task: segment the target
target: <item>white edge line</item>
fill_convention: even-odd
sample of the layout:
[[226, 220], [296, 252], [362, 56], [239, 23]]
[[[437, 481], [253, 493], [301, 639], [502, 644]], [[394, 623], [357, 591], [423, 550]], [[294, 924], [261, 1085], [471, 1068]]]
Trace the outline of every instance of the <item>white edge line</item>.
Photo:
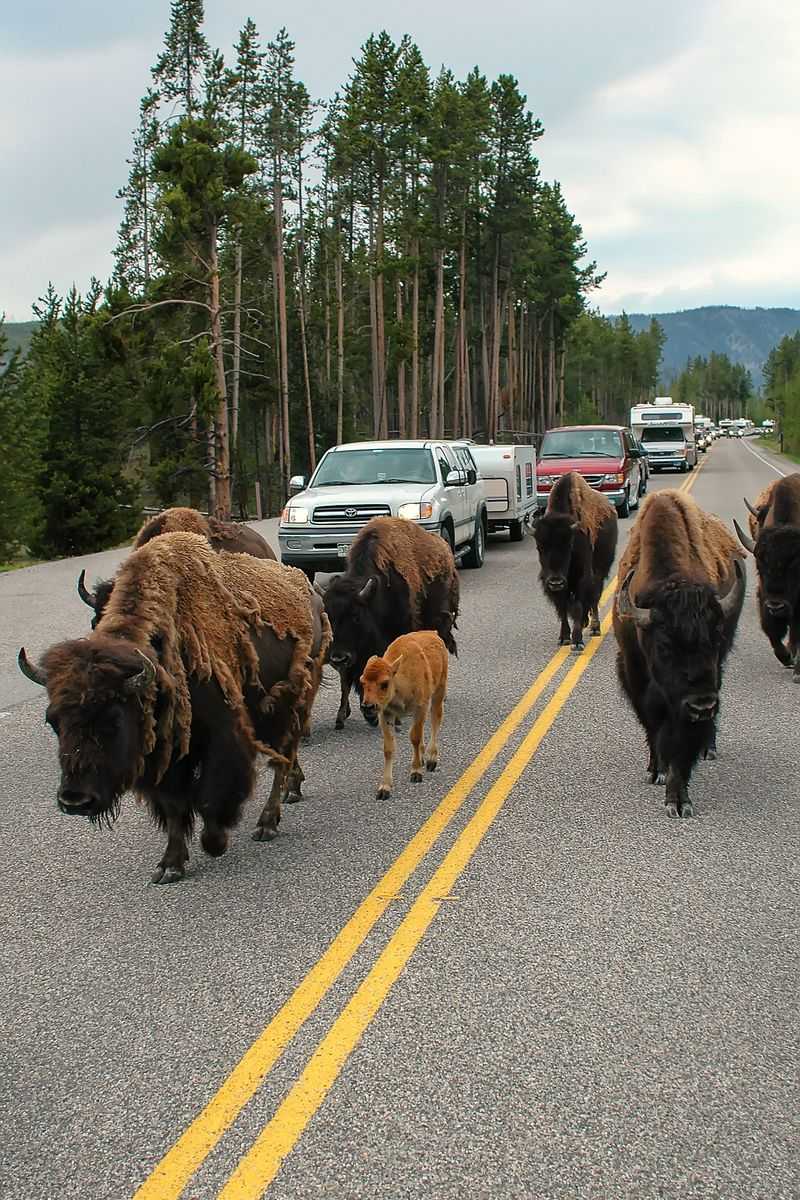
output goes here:
[[782, 477], [786, 477], [786, 473], [777, 468], [761, 455], [757, 452], [753, 450], [751, 446], [744, 440], [744, 447], [754, 456], [776, 473]]

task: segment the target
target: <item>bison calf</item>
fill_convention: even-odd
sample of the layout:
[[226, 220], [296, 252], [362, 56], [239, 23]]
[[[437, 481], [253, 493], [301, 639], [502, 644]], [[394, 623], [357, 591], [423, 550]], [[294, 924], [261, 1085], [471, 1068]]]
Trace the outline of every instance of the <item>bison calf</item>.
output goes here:
[[[384, 740], [384, 774], [376, 796], [380, 799], [390, 797], [393, 784], [393, 767], [395, 752], [394, 724], [410, 712], [413, 718], [410, 737], [414, 752], [410, 779], [421, 783], [423, 758], [428, 771], [435, 770], [438, 760], [438, 734], [442, 721], [448, 674], [448, 651], [439, 635], [429, 631], [419, 631], [398, 637], [390, 644], [383, 657], [371, 656], [360, 679], [364, 707], [379, 717]], [[425, 723], [430, 711], [431, 735], [427, 753], [423, 741]]]

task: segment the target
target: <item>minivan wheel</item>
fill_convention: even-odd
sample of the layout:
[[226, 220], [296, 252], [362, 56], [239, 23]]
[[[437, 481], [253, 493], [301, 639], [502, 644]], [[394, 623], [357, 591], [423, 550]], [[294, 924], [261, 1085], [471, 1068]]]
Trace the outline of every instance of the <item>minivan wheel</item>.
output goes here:
[[485, 540], [483, 522], [479, 515], [476, 521], [475, 533], [473, 538], [469, 545], [469, 549], [462, 559], [462, 565], [467, 568], [477, 569], [483, 566], [485, 554]]

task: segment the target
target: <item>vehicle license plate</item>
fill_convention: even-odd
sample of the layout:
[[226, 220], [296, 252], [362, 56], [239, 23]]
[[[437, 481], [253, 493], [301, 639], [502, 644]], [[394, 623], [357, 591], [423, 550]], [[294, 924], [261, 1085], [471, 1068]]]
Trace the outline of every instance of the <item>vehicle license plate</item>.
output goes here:
[[338, 543], [337, 546], [337, 550], [338, 556], [344, 558], [348, 555], [350, 547], [350, 543]]

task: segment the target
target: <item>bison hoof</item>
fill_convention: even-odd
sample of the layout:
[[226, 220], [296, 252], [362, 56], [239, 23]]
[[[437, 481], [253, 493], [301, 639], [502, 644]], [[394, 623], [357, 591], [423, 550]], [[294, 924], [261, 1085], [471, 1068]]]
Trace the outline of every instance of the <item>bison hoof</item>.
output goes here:
[[165, 884], [177, 882], [184, 878], [184, 870], [175, 866], [159, 864], [151, 878], [151, 882], [155, 884]]
[[597, 627], [593, 626], [590, 631], [592, 637], [599, 637], [601, 634], [601, 630], [599, 624]]
[[666, 781], [666, 776], [664, 772], [655, 771], [650, 773], [650, 781], [652, 785], [663, 786]]
[[383, 800], [388, 799], [391, 795], [391, 789], [383, 787], [381, 787], [377, 790], [376, 797], [379, 800]]
[[362, 707], [362, 714], [367, 724], [374, 728], [378, 728], [379, 720], [377, 715], [365, 712]]
[[428, 772], [434, 772], [437, 768], [438, 760], [434, 759], [430, 759], [426, 761], [426, 768]]
[[304, 801], [304, 797], [299, 789], [297, 789], [287, 793], [284, 799], [285, 804], [295, 804]]
[[677, 803], [672, 801], [666, 803], [666, 815], [670, 818], [678, 818], [680, 814]]
[[704, 758], [709, 761], [716, 761], [718, 757], [718, 753], [715, 747], [711, 747], [705, 751]]
[[410, 781], [413, 783], [421, 783], [423, 778], [421, 771], [412, 771], [410, 775]]
[[559, 640], [559, 647], [567, 646], [571, 644], [571, 640], [569, 636], [565, 637], [561, 637]]
[[800, 673], [795, 669], [793, 676], [793, 682], [799, 685], [800, 681]]
[[255, 829], [252, 835], [252, 840], [259, 842], [269, 842], [276, 839], [278, 835], [278, 831], [276, 827], [272, 826], [259, 825]]
[[694, 814], [693, 806], [690, 800], [682, 804], [680, 815], [683, 818], [692, 818]]
[[572, 644], [572, 649], [574, 653], [579, 653], [585, 649], [585, 644], [582, 640]]

